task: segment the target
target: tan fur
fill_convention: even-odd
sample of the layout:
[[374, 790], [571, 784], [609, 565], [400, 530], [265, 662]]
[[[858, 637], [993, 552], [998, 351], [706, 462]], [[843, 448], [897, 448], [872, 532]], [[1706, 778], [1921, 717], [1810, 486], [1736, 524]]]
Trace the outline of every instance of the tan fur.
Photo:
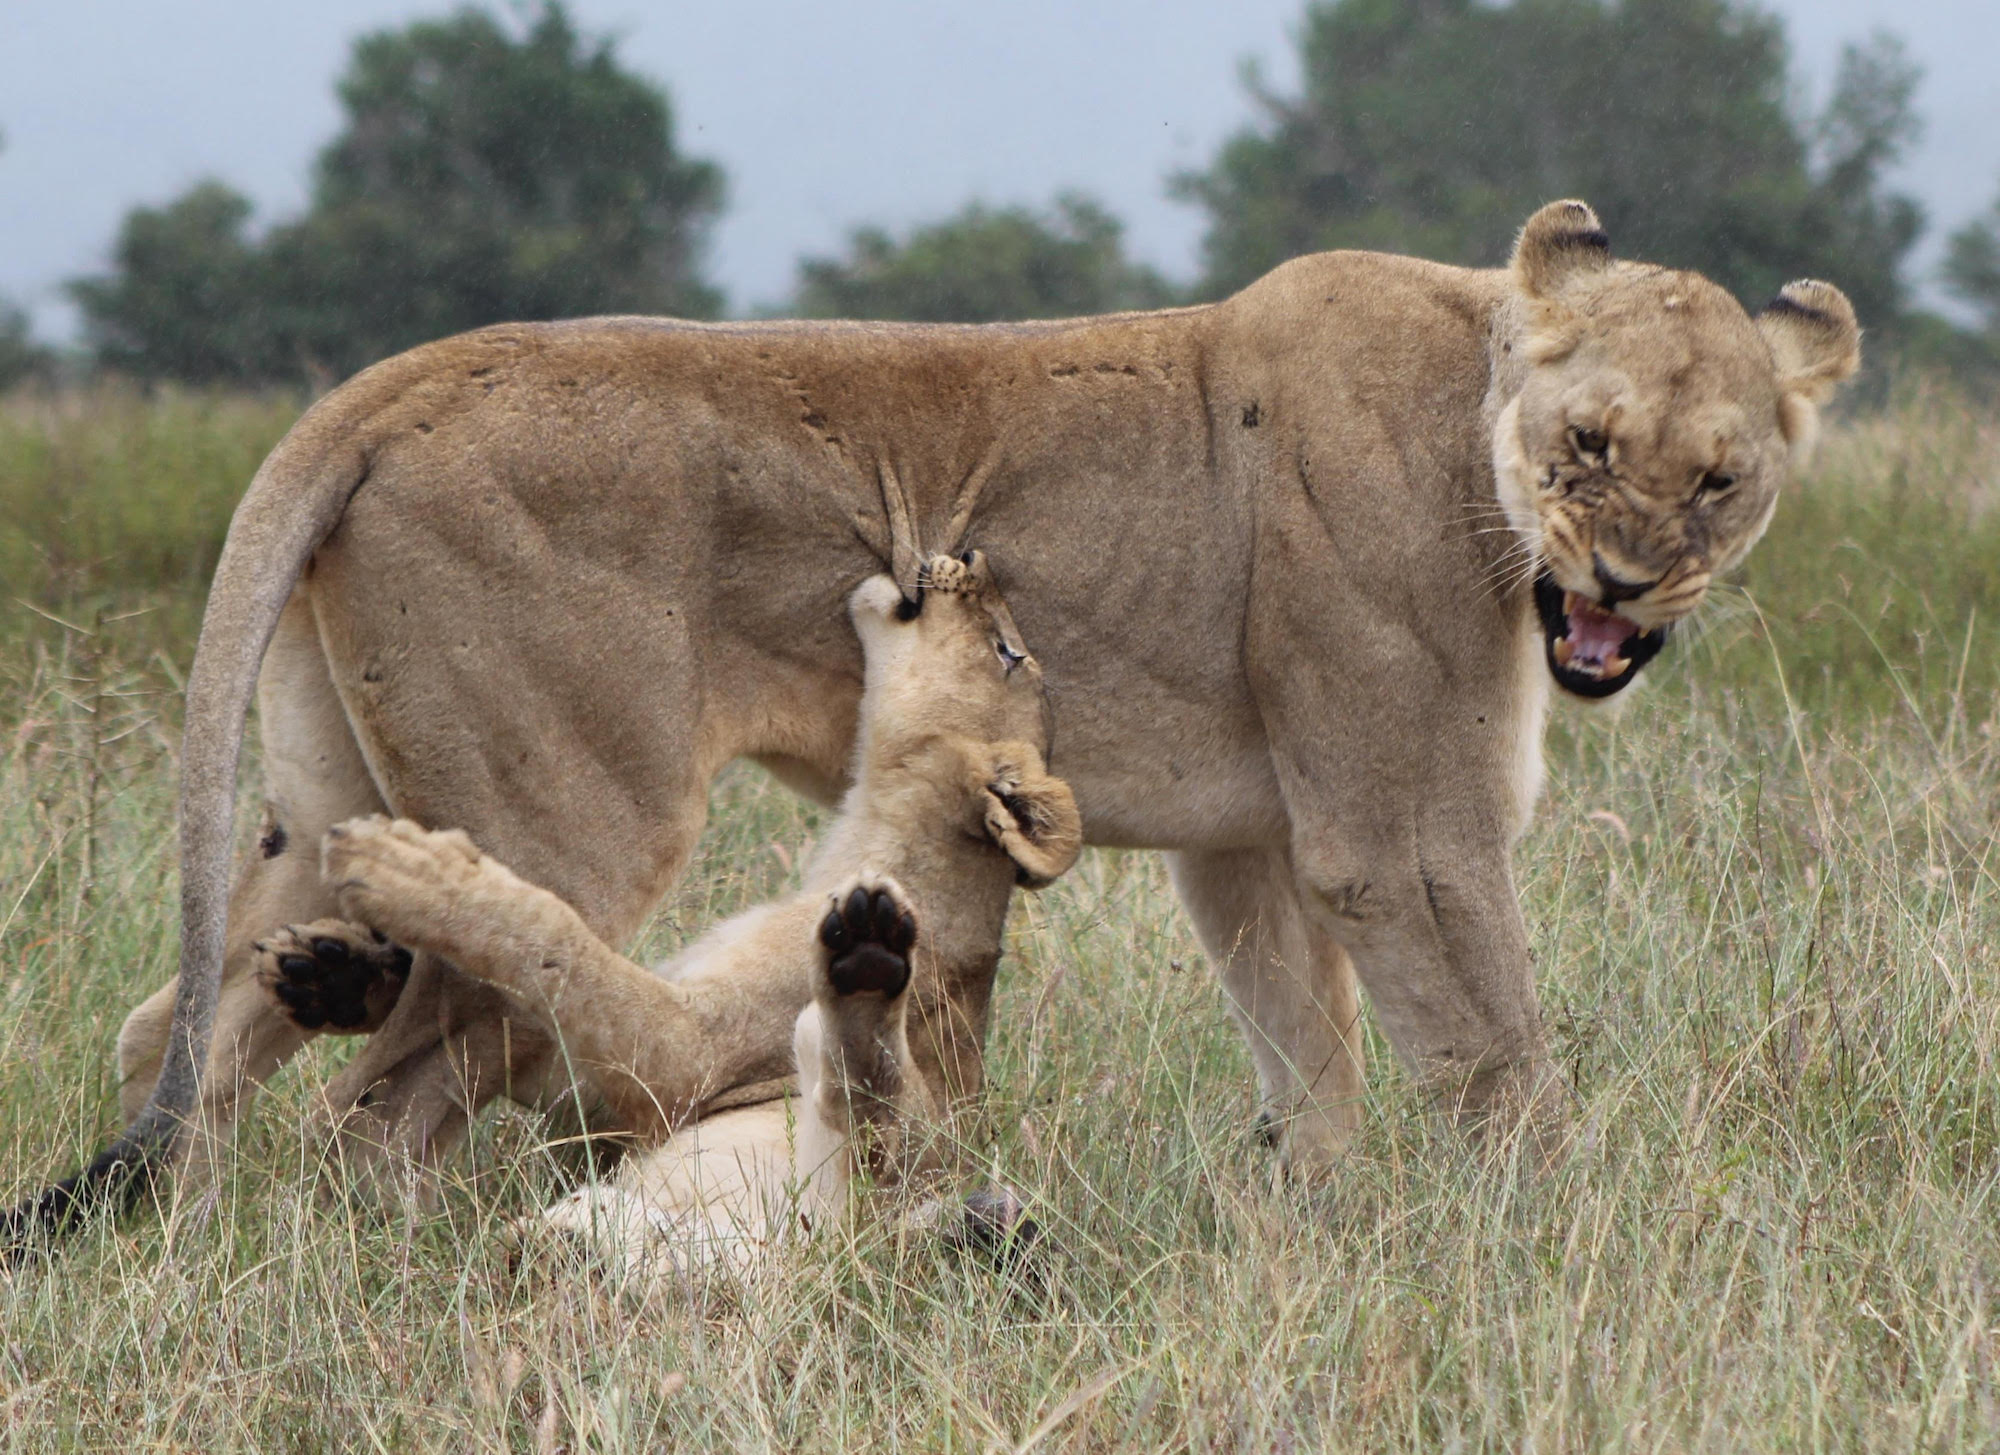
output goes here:
[[[316, 405], [261, 470], [232, 527], [190, 688], [185, 772], [182, 1026], [151, 1119], [193, 1104], [193, 1071], [224, 960], [222, 884], [236, 748], [264, 637], [296, 589], [346, 721], [322, 746], [362, 761], [383, 805], [418, 822], [462, 825], [482, 847], [567, 900], [599, 939], [621, 942], [680, 873], [701, 829], [709, 777], [743, 755], [824, 797], [843, 786], [863, 681], [839, 603], [887, 562], [907, 589], [913, 546], [986, 548], [1047, 669], [1056, 726], [1052, 763], [1075, 788], [1092, 841], [1181, 850], [1177, 880], [1257, 1044], [1260, 1081], [1294, 1162], [1320, 1161], [1343, 1137], [1359, 1064], [1345, 1049], [1357, 972], [1391, 1042], [1453, 1108], [1508, 1115], [1555, 1100], [1508, 854], [1532, 786], [1543, 680], [1522, 666], [1533, 570], [1588, 588], [1591, 549], [1659, 580], [1631, 610], [1651, 622], [1683, 617], [1761, 532], [1817, 394], [1855, 359], [1853, 317], [1824, 284], [1757, 323], [1700, 277], [1611, 261], [1581, 203], [1560, 203], [1528, 223], [1514, 267], [1480, 272], [1361, 252], [1302, 257], [1215, 306], [1069, 322], [979, 328], [604, 320], [481, 330], [379, 364]], [[327, 1093], [349, 1131], [435, 1159], [458, 1123], [424, 1111], [447, 1081], [460, 1107], [549, 1079], [549, 1042], [423, 955], [397, 1011]], [[784, 1067], [795, 978], [746, 966], [725, 998], [767, 1007], [757, 1055], [703, 1055], [707, 993], [688, 992], [680, 1101]], [[1609, 432], [1620, 481], [1552, 494], [1541, 481], [1576, 465], [1565, 431], [1582, 420]], [[232, 1115], [240, 1035], [206, 1063], [205, 1117]], [[1697, 505], [1698, 476], [1721, 465], [1738, 479], [1728, 497]], [[154, 1015], [128, 1036], [133, 1066], [158, 1060]], [[312, 919], [302, 878], [297, 909], [259, 897], [253, 918]], [[1255, 862], [1255, 892], [1227, 882]]]
[[[1026, 654], [980, 555], [929, 561], [916, 590], [914, 619], [900, 619], [904, 598], [886, 575], [862, 583], [851, 603], [867, 666], [853, 787], [793, 897], [753, 909], [715, 928], [655, 972], [639, 968], [598, 939], [569, 905], [480, 852], [466, 836], [379, 817], [338, 825], [325, 838], [325, 875], [352, 919], [442, 958], [521, 1001], [632, 1132], [659, 1149], [628, 1161], [612, 1183], [585, 1189], [551, 1209], [544, 1222], [625, 1264], [660, 1256], [741, 1264], [795, 1221], [836, 1215], [855, 1176], [886, 1186], [932, 1164], [946, 1109], [980, 1084], [986, 1010], [1013, 884], [1046, 885], [1074, 862], [1083, 838], [1071, 792], [1043, 769], [1046, 725], [1039, 664]], [[843, 992], [834, 981], [820, 923], [858, 888], [893, 902], [916, 921], [907, 988]], [[686, 1092], [687, 1066], [768, 1056], [772, 1014], [791, 1020], [791, 1058], [799, 1079], [795, 1139], [785, 1110], [756, 1105], [693, 1119], [716, 1087]], [[733, 986], [748, 965], [784, 975], [791, 992], [780, 1005], [699, 1001], [704, 988]], [[690, 1018], [700, 1019], [700, 1044], [687, 1038]]]
[[[1511, 524], [1566, 590], [1599, 595], [1595, 564], [1621, 581], [1654, 583], [1619, 610], [1643, 628], [1670, 624], [1694, 611], [1714, 577], [1738, 564], [1768, 525], [1782, 481], [1811, 442], [1815, 405], [1859, 366], [1859, 329], [1840, 291], [1816, 281], [1789, 284], [1754, 323], [1728, 295], [1698, 275], [1613, 261], [1595, 215], [1581, 202], [1547, 206], [1523, 229], [1514, 264], [1533, 321], [1535, 366], [1503, 400], [1495, 421], [1494, 460], [1499, 496]], [[1578, 431], [1603, 437], [1602, 463], [1577, 446]], [[1702, 495], [1703, 478], [1731, 478], [1728, 490]]]

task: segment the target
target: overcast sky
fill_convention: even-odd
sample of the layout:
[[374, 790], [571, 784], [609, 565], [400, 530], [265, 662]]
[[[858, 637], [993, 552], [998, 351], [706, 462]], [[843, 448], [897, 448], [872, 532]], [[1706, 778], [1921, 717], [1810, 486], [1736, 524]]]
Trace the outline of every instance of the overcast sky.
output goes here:
[[[946, 214], [971, 198], [1042, 203], [1063, 186], [1090, 190], [1128, 223], [1131, 250], [1179, 279], [1193, 274], [1201, 215], [1163, 197], [1165, 174], [1201, 162], [1252, 113], [1237, 74], [1246, 57], [1287, 90], [1294, 80], [1291, 38], [1303, 0], [713, 0], [700, 4], [573, 0], [583, 28], [618, 35], [624, 63], [669, 85], [686, 150], [721, 162], [729, 177], [729, 207], [715, 234], [710, 268], [738, 312], [785, 298], [800, 254], [835, 252], [856, 223], [908, 224]], [[0, 0], [0, 291], [31, 307], [44, 335], [64, 338], [74, 327], [60, 281], [102, 267], [119, 219], [133, 203], [165, 201], [202, 176], [218, 176], [253, 197], [265, 222], [302, 207], [311, 159], [340, 122], [331, 87], [355, 34], [447, 10], [446, 0], [175, 0]], [[1994, 0], [1781, 0], [1810, 101], [1823, 96], [1842, 42], [1881, 27], [1902, 34], [1927, 73], [1918, 99], [1928, 130], [1896, 181], [1923, 201], [1932, 219], [1918, 271], [1933, 269], [1942, 235], [1984, 207], [2000, 186], [2000, 33]]]

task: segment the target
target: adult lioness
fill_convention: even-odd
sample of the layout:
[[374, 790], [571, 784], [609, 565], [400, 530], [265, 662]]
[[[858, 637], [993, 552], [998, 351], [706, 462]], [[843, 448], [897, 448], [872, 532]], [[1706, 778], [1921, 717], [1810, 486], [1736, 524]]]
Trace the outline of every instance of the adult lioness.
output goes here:
[[[839, 602], [886, 559], [913, 581], [911, 544], [986, 547], [1045, 665], [1060, 725], [1053, 765], [1074, 787], [1093, 841], [1174, 849], [1174, 878], [1243, 1025], [1288, 1159], [1321, 1160], [1349, 1134], [1359, 1080], [1351, 958], [1393, 1046], [1453, 1105], [1475, 1115], [1546, 1105], [1549, 1070], [1508, 854], [1536, 794], [1547, 686], [1614, 691], [1760, 533], [1820, 398], [1858, 363], [1858, 328], [1837, 288], [1794, 283], [1755, 319], [1697, 275], [1614, 262], [1590, 209], [1567, 201], [1529, 219], [1509, 268], [1482, 272], [1360, 252], [1302, 257], [1215, 306], [1074, 322], [979, 328], [791, 324], [703, 326], [633, 319], [483, 329], [378, 364], [314, 406], [261, 468], [231, 525], [189, 684], [182, 803], [183, 976], [134, 1012], [119, 1041], [133, 1123], [82, 1184], [102, 1186], [173, 1138], [190, 1109], [219, 1129], [305, 1035], [270, 1013], [247, 975], [260, 934], [332, 911], [310, 846], [337, 820], [377, 811], [467, 827], [482, 847], [573, 903], [600, 936], [621, 942], [682, 869], [701, 830], [709, 777], [743, 755], [829, 801], [842, 787], [861, 680]], [[484, 1096], [530, 1089], [553, 1058], [490, 994], [420, 958], [396, 1012], [328, 1091], [337, 1112], [381, 1140], [437, 1156]], [[226, 886], [235, 764], [259, 665], [269, 824], [231, 893]], [[787, 1026], [774, 1019], [765, 1057], [688, 1065], [687, 1093], [782, 1070]], [[69, 1208], [60, 1188], [17, 1213], [17, 1226]], [[754, 1006], [765, 989], [749, 974], [729, 994]]]
[[[650, 1151], [626, 1161], [611, 1181], [581, 1189], [545, 1213], [543, 1222], [623, 1263], [660, 1268], [697, 1259], [746, 1266], [786, 1228], [839, 1215], [854, 1173], [881, 1187], [937, 1165], [944, 1113], [982, 1080], [982, 1043], [1003, 925], [1015, 883], [1043, 888], [1075, 860], [1082, 833], [1071, 792], [1042, 766], [1047, 734], [1039, 666], [1019, 649], [1019, 637], [978, 552], [926, 562], [913, 600], [879, 574], [861, 583], [850, 605], [867, 666], [852, 789], [805, 872], [802, 890], [718, 925], [654, 973], [637, 966], [595, 937], [570, 907], [479, 852], [465, 836], [377, 818], [335, 827], [324, 844], [325, 873], [353, 921], [284, 934], [258, 973], [287, 1015], [308, 1004], [317, 1017], [326, 974], [342, 974], [354, 956], [315, 954], [314, 943], [352, 942], [363, 957], [386, 961], [369, 928], [509, 991], [544, 1030], [560, 1035], [574, 1066]], [[800, 1097], [725, 1110], [690, 1124], [675, 1102], [689, 1060], [726, 1059], [690, 1041], [689, 990], [705, 981], [732, 982], [749, 968], [766, 974], [790, 1015]], [[745, 1019], [729, 1014], [698, 1027], [704, 1043], [742, 1034]]]

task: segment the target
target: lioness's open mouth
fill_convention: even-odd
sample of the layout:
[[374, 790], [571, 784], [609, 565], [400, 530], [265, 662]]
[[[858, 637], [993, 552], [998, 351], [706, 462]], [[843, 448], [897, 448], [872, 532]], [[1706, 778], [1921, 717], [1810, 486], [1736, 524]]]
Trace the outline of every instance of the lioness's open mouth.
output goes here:
[[1567, 691], [1586, 698], [1604, 698], [1621, 691], [1663, 647], [1669, 627], [1645, 630], [1621, 615], [1560, 586], [1546, 570], [1534, 582], [1535, 603], [1544, 629], [1546, 658], [1552, 677]]

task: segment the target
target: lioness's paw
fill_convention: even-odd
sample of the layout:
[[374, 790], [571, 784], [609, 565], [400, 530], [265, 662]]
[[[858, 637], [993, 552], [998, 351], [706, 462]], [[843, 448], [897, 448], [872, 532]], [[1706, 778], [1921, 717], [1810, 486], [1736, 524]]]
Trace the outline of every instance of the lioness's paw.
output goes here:
[[832, 906], [820, 925], [819, 938], [826, 955], [824, 966], [827, 983], [837, 997], [869, 991], [894, 997], [903, 991], [910, 977], [909, 955], [916, 938], [916, 920], [899, 887], [887, 879], [876, 882], [858, 881], [848, 890], [833, 896]]
[[361, 925], [338, 919], [326, 919], [303, 925], [284, 927], [255, 945], [256, 961], [252, 976], [283, 1015], [305, 1030], [358, 1034], [373, 1032], [385, 1021], [407, 982], [411, 953]]
[[425, 949], [443, 948], [434, 942], [455, 918], [477, 910], [484, 896], [506, 897], [519, 883], [504, 867], [484, 856], [463, 831], [429, 831], [410, 821], [376, 816], [340, 823], [329, 830], [322, 844], [322, 873], [348, 916], [381, 930], [396, 941]]

